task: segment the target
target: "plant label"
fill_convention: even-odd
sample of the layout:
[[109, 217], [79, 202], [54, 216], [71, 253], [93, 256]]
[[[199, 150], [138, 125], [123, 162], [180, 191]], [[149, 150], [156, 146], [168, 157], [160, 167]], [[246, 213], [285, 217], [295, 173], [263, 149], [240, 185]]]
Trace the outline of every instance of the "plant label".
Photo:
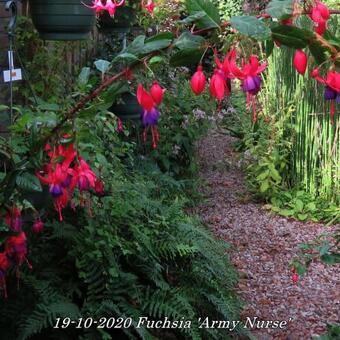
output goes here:
[[5, 70], [3, 73], [4, 78], [4, 82], [8, 82], [13, 81], [22, 80], [22, 72], [20, 68], [19, 69]]
[[9, 50], [8, 53], [9, 70], [5, 70], [3, 73], [4, 78], [4, 82], [8, 82], [20, 80], [22, 79], [22, 72], [20, 68], [16, 69], [14, 67], [14, 60], [13, 51]]

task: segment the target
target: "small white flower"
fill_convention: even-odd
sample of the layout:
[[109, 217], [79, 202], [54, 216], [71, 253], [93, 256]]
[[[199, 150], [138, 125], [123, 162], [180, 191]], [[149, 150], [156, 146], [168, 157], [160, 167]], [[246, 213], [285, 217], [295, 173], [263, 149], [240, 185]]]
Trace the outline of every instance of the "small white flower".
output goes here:
[[178, 145], [176, 144], [174, 145], [172, 150], [173, 154], [177, 156], [178, 155], [180, 150], [181, 150], [181, 147]]

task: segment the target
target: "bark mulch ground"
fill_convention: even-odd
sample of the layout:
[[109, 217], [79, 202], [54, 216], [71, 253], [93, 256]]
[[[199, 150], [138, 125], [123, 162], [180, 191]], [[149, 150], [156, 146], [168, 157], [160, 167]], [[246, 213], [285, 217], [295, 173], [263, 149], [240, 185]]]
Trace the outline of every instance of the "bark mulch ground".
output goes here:
[[321, 233], [339, 227], [339, 225], [329, 228], [317, 223], [304, 223], [274, 215], [264, 210], [262, 205], [252, 202], [246, 188], [244, 175], [237, 165], [237, 159], [232, 147], [234, 138], [214, 131], [208, 137], [200, 142], [199, 149], [201, 168], [201, 176], [207, 181], [207, 185], [202, 189], [206, 199], [197, 209], [196, 213], [200, 215], [204, 222], [210, 226], [216, 236], [226, 241], [232, 245], [230, 256], [232, 262], [240, 273], [240, 279], [238, 287], [239, 292], [245, 304], [242, 314], [243, 319], [256, 317], [260, 320], [285, 320], [289, 322], [285, 330], [255, 329], [251, 332], [258, 340], [276, 339], [303, 340], [325, 333], [327, 324], [340, 322], [340, 273], [339, 266], [326, 266], [320, 263], [313, 263], [307, 274], [298, 284], [293, 284], [288, 263], [297, 254], [298, 244], [312, 240]]

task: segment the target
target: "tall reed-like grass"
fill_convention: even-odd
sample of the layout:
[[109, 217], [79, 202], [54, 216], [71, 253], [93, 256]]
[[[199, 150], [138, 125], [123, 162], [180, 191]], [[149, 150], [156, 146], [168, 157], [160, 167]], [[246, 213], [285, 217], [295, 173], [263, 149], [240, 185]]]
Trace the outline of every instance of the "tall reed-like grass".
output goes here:
[[[292, 125], [281, 126], [288, 131], [293, 131], [293, 135], [289, 136], [292, 142], [290, 155], [289, 172], [286, 176], [287, 183], [291, 186], [301, 188], [314, 196], [338, 203], [340, 202], [340, 137], [340, 124], [339, 113], [335, 116], [334, 124], [331, 124], [329, 103], [323, 99], [324, 88], [309, 76], [310, 70], [307, 71], [305, 76], [299, 75], [293, 67], [292, 62], [294, 50], [283, 47], [279, 49], [277, 47], [269, 59], [268, 73], [264, 80], [264, 90], [260, 97], [264, 115], [268, 117], [274, 117], [276, 121], [284, 115], [289, 115], [288, 120]], [[336, 110], [340, 112], [339, 104]]]

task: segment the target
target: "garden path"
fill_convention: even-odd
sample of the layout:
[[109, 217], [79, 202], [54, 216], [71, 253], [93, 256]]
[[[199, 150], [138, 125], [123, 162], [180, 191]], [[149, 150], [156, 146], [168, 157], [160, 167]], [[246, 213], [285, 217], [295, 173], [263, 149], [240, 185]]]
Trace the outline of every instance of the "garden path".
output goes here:
[[327, 323], [339, 322], [340, 300], [340, 272], [339, 267], [324, 266], [320, 263], [314, 263], [305, 277], [297, 284], [292, 283], [290, 270], [288, 263], [295, 256], [299, 243], [311, 240], [326, 229], [322, 224], [304, 223], [271, 214], [259, 204], [252, 203], [246, 189], [244, 176], [238, 165], [237, 155], [233, 151], [232, 145], [234, 138], [213, 130], [210, 135], [199, 143], [199, 149], [201, 168], [201, 175], [208, 183], [202, 190], [207, 200], [198, 207], [196, 211], [214, 232], [216, 236], [230, 243], [232, 247], [230, 255], [232, 262], [240, 272], [240, 280], [238, 286], [239, 292], [245, 304], [242, 314], [242, 319], [258, 317], [259, 320], [289, 320], [286, 330], [270, 330], [262, 329], [251, 331], [258, 340], [299, 340], [310, 339], [314, 336], [325, 333]]

